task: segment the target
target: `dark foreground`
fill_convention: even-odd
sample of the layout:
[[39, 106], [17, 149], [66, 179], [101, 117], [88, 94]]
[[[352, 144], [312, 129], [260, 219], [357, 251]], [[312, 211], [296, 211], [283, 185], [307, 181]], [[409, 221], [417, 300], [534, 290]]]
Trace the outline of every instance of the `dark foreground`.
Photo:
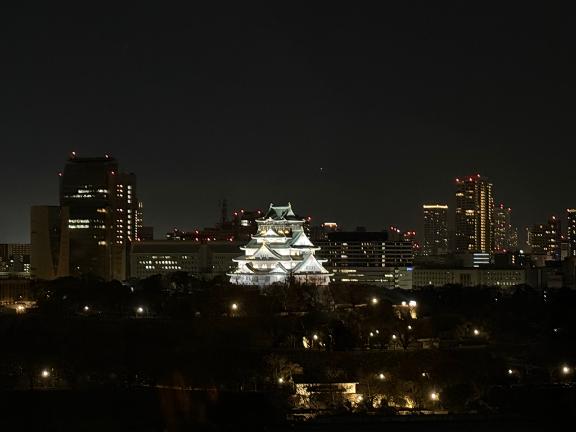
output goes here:
[[573, 413], [567, 412], [563, 415], [538, 412], [509, 416], [457, 416], [445, 415], [429, 416], [401, 416], [387, 417], [354, 415], [330, 417], [307, 423], [294, 423], [286, 422], [272, 395], [258, 394], [225, 394], [217, 391], [200, 393], [157, 389], [129, 390], [106, 390], [75, 391], [13, 391], [0, 393], [1, 404], [0, 431], [149, 431], [216, 431], [223, 430], [278, 431], [368, 431], [377, 430], [412, 431], [418, 430], [435, 431], [485, 431], [540, 430], [563, 421], [572, 420]]

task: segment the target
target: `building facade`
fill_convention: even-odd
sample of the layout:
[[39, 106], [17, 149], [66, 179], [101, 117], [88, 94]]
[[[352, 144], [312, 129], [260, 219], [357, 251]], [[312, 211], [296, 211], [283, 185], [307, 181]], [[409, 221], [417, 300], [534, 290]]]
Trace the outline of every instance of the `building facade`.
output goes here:
[[526, 283], [526, 270], [522, 268], [496, 269], [494, 268], [426, 268], [416, 267], [413, 271], [413, 283], [415, 287], [434, 286], [439, 287], [451, 284], [461, 285], [466, 287], [479, 286], [491, 286], [505, 288], [509, 288]]
[[517, 250], [518, 246], [518, 236], [517, 232], [511, 223], [511, 208], [506, 207], [502, 204], [494, 207], [494, 245], [493, 252], [496, 253], [506, 253], [505, 252]]
[[0, 244], [0, 278], [30, 278], [30, 262], [31, 248], [30, 244]]
[[528, 244], [533, 255], [542, 256], [546, 260], [560, 260], [561, 256], [561, 246], [562, 242], [561, 221], [558, 217], [551, 216], [546, 224], [541, 224], [535, 225], [528, 231]]
[[156, 241], [142, 241], [133, 243], [131, 249], [131, 274], [132, 278], [144, 278], [159, 274], [163, 275], [176, 272], [186, 272], [195, 276], [208, 278], [225, 275], [234, 269], [233, 259], [238, 256], [238, 249], [242, 243], [236, 242], [207, 242], [158, 240]]
[[494, 234], [493, 211], [494, 207], [493, 194], [493, 185], [478, 174], [470, 177], [456, 179], [456, 198], [455, 221], [455, 248], [457, 253], [478, 252], [492, 253], [494, 244]]
[[69, 212], [67, 207], [53, 206], [33, 206], [30, 213], [31, 247], [31, 277], [35, 279], [50, 280], [61, 277], [69, 276], [69, 248], [70, 244], [69, 237]]
[[330, 280], [330, 274], [322, 265], [323, 260], [316, 259], [315, 253], [319, 248], [315, 247], [309, 239], [304, 230], [305, 219], [296, 216], [289, 202], [287, 206], [275, 206], [271, 203], [268, 210], [262, 218], [257, 220], [257, 232], [243, 248], [245, 255], [233, 259], [237, 266], [235, 270], [229, 273], [230, 281], [235, 284], [264, 286], [276, 283], [287, 283], [291, 281], [321, 285], [327, 285]]
[[569, 252], [570, 256], [576, 256], [576, 207], [571, 209], [567, 209], [567, 238], [569, 245]]
[[311, 226], [310, 231], [310, 237], [312, 241], [322, 241], [327, 239], [328, 233], [335, 232], [339, 231], [337, 223], [333, 222], [325, 222], [320, 225], [316, 226]]
[[331, 280], [335, 282], [347, 283], [351, 282], [377, 285], [389, 288], [397, 288], [410, 289], [412, 285], [412, 269], [414, 254], [412, 242], [400, 240], [390, 240], [387, 232], [356, 232], [338, 232], [328, 233], [326, 240], [318, 242], [321, 247], [318, 255], [326, 260], [326, 269], [332, 273]]
[[128, 272], [128, 258], [130, 243], [138, 239], [138, 226], [142, 224], [141, 207], [137, 199], [135, 174], [120, 173], [117, 161], [109, 156], [88, 158], [81, 158], [73, 154], [60, 175], [60, 206], [68, 208], [69, 215], [68, 223], [69, 235], [69, 269], [72, 276], [91, 274], [109, 280], [113, 279], [122, 280], [126, 279]]
[[423, 224], [424, 228], [423, 235], [422, 254], [427, 256], [434, 255], [444, 255], [448, 253], [448, 206], [443, 204], [423, 204]]

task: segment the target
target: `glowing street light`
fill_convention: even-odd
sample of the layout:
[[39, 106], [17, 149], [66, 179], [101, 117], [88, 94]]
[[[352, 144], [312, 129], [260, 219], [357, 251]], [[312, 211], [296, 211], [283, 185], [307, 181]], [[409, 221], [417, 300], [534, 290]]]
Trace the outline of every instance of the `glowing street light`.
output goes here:
[[564, 375], [568, 375], [572, 373], [572, 370], [569, 366], [565, 365], [562, 368], [562, 372]]
[[237, 311], [239, 309], [239, 305], [237, 303], [233, 303], [231, 304], [231, 308], [233, 311]]
[[371, 300], [372, 305], [377, 305], [379, 302], [378, 298], [374, 297]]
[[144, 312], [145, 311], [143, 307], [141, 306], [137, 307], [136, 310], [137, 314], [142, 315]]
[[88, 312], [90, 309], [91, 308], [87, 305], [86, 304], [83, 308], [84, 312]]
[[394, 340], [398, 339], [397, 338], [397, 337], [394, 333], [392, 336], [393, 341]]
[[410, 325], [408, 325], [407, 328], [408, 330], [412, 330], [412, 326]]
[[369, 333], [370, 337], [374, 337], [374, 333], [372, 332]]
[[473, 332], [474, 335], [477, 336], [481, 333], [480, 332], [478, 329], [474, 329]]
[[283, 384], [284, 382], [284, 380], [281, 376], [279, 379], [278, 377], [278, 382], [279, 384]]
[[16, 312], [19, 313], [24, 313], [26, 309], [24, 305], [17, 305], [16, 308]]
[[45, 379], [49, 378], [50, 376], [50, 371], [47, 369], [43, 369], [41, 372], [41, 377]]
[[433, 401], [438, 401], [439, 399], [439, 394], [436, 392], [432, 392], [430, 395], [430, 399]]
[[411, 307], [415, 307], [417, 306], [417, 302], [413, 300], [409, 301], [408, 305]]
[[514, 371], [512, 369], [508, 369], [508, 375], [510, 375], [514, 374]]
[[380, 380], [384, 380], [385, 379], [385, 375], [382, 373], [381, 372], [378, 376], [378, 377]]
[[313, 336], [313, 340], [317, 341], [319, 338], [317, 334], [314, 334]]

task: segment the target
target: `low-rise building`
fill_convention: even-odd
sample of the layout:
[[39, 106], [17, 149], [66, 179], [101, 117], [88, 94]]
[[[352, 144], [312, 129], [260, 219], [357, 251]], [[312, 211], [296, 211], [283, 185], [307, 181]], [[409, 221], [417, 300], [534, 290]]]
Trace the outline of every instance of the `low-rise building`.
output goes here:
[[316, 242], [319, 247], [318, 256], [326, 260], [325, 268], [333, 274], [330, 279], [334, 282], [371, 284], [391, 288], [412, 289], [412, 268], [414, 257], [414, 253], [411, 241], [395, 240], [390, 240], [387, 232], [375, 232], [355, 231], [353, 232], [331, 232], [327, 234], [327, 239]]
[[30, 261], [31, 249], [30, 244], [14, 244], [8, 243], [6, 244], [0, 244], [0, 278], [4, 279], [13, 278], [30, 278]]
[[132, 244], [131, 255], [131, 277], [138, 278], [144, 278], [159, 274], [166, 274], [183, 271], [194, 275], [208, 277], [224, 275], [232, 268], [233, 263], [232, 259], [236, 257], [241, 243], [235, 242], [211, 242], [157, 240], [136, 242]]
[[415, 287], [432, 286], [442, 286], [452, 284], [462, 285], [467, 287], [476, 286], [492, 286], [506, 288], [526, 284], [527, 278], [525, 268], [496, 268], [488, 267], [466, 268], [450, 268], [446, 267], [430, 268], [416, 267], [413, 271], [413, 284]]

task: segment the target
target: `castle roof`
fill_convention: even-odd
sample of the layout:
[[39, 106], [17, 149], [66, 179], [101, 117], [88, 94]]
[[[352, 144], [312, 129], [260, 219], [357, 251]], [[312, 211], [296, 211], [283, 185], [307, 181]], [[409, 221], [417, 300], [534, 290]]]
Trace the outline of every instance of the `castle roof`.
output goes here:
[[264, 220], [268, 219], [277, 220], [301, 220], [295, 214], [292, 209], [290, 202], [285, 206], [275, 206], [272, 202], [269, 208], [263, 218]]
[[[318, 261], [313, 254], [309, 254], [293, 269], [293, 273], [297, 274], [300, 273], [313, 273], [330, 274]], [[305, 269], [308, 267], [312, 267], [312, 269]]]
[[300, 231], [295, 233], [290, 242], [291, 246], [293, 246], [314, 247], [314, 246], [307, 236], [304, 232], [305, 231]]
[[245, 258], [248, 259], [273, 259], [280, 260], [287, 259], [268, 247], [266, 243], [262, 243], [259, 249], [257, 249], [255, 253]]

